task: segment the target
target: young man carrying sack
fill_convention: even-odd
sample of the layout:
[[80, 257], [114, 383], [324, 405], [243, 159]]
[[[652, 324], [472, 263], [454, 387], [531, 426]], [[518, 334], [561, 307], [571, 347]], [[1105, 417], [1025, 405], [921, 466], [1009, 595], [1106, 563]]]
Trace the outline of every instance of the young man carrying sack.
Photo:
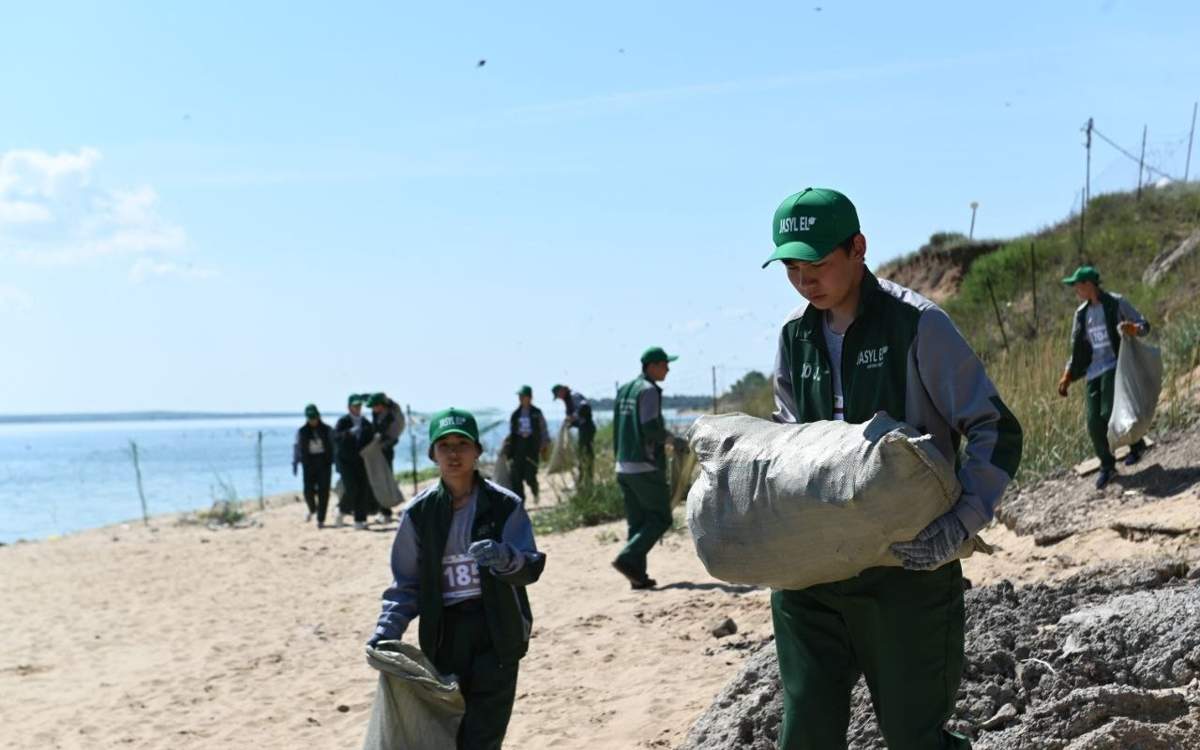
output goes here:
[[[1070, 276], [1063, 279], [1063, 283], [1072, 287], [1082, 303], [1076, 310], [1071, 337], [1071, 354], [1058, 385], [1058, 394], [1066, 398], [1070, 382], [1086, 377], [1086, 408], [1088, 433], [1101, 466], [1096, 482], [1097, 489], [1104, 489], [1116, 472], [1116, 460], [1110, 449], [1107, 432], [1113, 408], [1116, 374], [1122, 334], [1132, 337], [1146, 335], [1149, 331], [1149, 323], [1124, 297], [1101, 289], [1099, 272], [1093, 266], [1081, 266]], [[1145, 440], [1139, 440], [1131, 446], [1125, 463], [1130, 466], [1137, 463], [1146, 448]]]
[[956, 505], [908, 542], [891, 545], [904, 567], [872, 567], [851, 579], [772, 593], [772, 611], [784, 698], [784, 712], [779, 747], [785, 750], [833, 750], [846, 747], [851, 691], [860, 674], [865, 675], [883, 736], [890, 750], [969, 749], [968, 740], [944, 728], [953, 710], [964, 660], [963, 577], [956, 555], [962, 544], [991, 520], [995, 505], [1017, 469], [1022, 449], [1022, 430], [988, 378], [981, 363], [944, 312], [912, 290], [876, 278], [865, 267], [866, 244], [854, 205], [838, 191], [810, 188], [787, 198], [774, 214], [774, 252], [766, 262], [782, 261], [789, 281], [806, 301], [784, 324], [780, 337], [775, 377], [776, 421], [802, 423], [834, 419], [863, 424], [879, 410], [930, 435], [945, 458], [955, 462], [961, 442], [967, 442], [958, 476], [964, 490]]

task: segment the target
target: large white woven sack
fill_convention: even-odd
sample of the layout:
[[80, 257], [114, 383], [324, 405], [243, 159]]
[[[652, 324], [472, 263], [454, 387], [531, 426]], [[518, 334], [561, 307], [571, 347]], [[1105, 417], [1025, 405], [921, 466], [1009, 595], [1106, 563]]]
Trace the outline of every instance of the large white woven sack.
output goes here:
[[1131, 445], [1145, 436], [1150, 428], [1162, 388], [1163, 366], [1160, 350], [1133, 337], [1122, 336], [1115, 377], [1113, 406], [1107, 430], [1108, 441], [1111, 451], [1122, 445]]
[[[962, 491], [952, 465], [941, 455], [930, 437], [881, 413], [865, 424], [826, 421], [804, 424], [779, 424], [742, 414], [700, 416], [687, 435], [701, 467], [700, 475], [688, 494], [687, 520], [699, 558], [713, 577], [729, 582], [792, 590], [853, 577], [870, 567], [901, 565], [887, 547], [894, 542], [911, 540], [931, 521], [951, 509]], [[977, 549], [972, 539], [960, 551], [960, 558]]]
[[391, 465], [383, 454], [381, 440], [377, 437], [361, 449], [360, 453], [367, 471], [369, 484], [374, 497], [381, 507], [386, 508], [396, 507], [404, 503], [404, 496], [396, 481]]
[[442, 676], [424, 654], [414, 645], [397, 641], [383, 641], [378, 648], [367, 646], [367, 661], [380, 675], [362, 750], [447, 750], [455, 747], [457, 734], [465, 709], [465, 703], [454, 675]]

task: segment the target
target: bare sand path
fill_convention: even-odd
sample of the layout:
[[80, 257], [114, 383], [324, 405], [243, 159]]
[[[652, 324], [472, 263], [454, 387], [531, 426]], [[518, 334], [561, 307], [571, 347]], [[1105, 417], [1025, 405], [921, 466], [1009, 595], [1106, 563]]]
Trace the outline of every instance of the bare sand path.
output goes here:
[[[59, 539], [0, 547], [0, 748], [354, 748], [360, 745], [375, 687], [375, 674], [366, 666], [361, 650], [377, 615], [379, 594], [387, 584], [391, 530], [316, 529], [303, 523], [303, 506], [290, 503], [255, 514], [253, 528], [212, 530], [167, 518], [91, 531]], [[618, 548], [619, 523], [538, 539], [549, 558], [545, 578], [529, 589], [537, 622], [530, 654], [523, 663], [516, 708], [507, 745], [529, 748], [627, 748], [673, 746], [739, 665], [746, 646], [770, 634], [766, 592], [728, 586], [707, 578], [684, 531], [670, 534], [651, 556], [651, 570], [662, 590], [634, 593], [608, 565]], [[708, 621], [728, 615], [738, 623], [740, 633], [718, 640], [707, 632]]]

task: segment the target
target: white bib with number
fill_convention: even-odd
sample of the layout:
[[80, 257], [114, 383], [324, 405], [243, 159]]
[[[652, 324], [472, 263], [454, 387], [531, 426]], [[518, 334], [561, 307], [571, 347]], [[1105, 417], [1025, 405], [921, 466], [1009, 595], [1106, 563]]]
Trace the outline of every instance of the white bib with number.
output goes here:
[[449, 605], [481, 596], [481, 590], [479, 570], [474, 558], [467, 554], [446, 555], [442, 559], [442, 581], [443, 603]]

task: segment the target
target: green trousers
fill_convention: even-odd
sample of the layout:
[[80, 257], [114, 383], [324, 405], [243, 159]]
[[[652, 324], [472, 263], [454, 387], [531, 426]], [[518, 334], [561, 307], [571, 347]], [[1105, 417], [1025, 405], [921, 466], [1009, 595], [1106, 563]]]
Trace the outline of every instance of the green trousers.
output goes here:
[[889, 750], [970, 750], [969, 741], [943, 728], [954, 707], [964, 662], [964, 626], [963, 581], [960, 563], [956, 561], [928, 573], [888, 567], [871, 568], [852, 579], [795, 590], [773, 591], [772, 612], [783, 692], [784, 713], [779, 744], [781, 750], [844, 750], [847, 746], [851, 691], [861, 674], [865, 676], [881, 731]]
[[1102, 468], [1110, 469], [1115, 466], [1115, 458], [1110, 450], [1107, 435], [1108, 423], [1112, 413], [1115, 385], [1115, 369], [1086, 382], [1086, 402], [1087, 430], [1096, 455], [1100, 459]]
[[665, 476], [662, 470], [635, 474], [618, 474], [618, 483], [622, 491], [628, 527], [628, 542], [617, 558], [639, 575], [645, 576], [647, 567], [647, 555], [654, 545], [672, 525], [669, 491]]
[[481, 600], [475, 599], [446, 608], [443, 615], [443, 637], [433, 662], [440, 672], [457, 676], [465, 701], [465, 711], [457, 739], [457, 750], [500, 750], [511, 715], [516, 693], [518, 664], [502, 665], [496, 659]]

